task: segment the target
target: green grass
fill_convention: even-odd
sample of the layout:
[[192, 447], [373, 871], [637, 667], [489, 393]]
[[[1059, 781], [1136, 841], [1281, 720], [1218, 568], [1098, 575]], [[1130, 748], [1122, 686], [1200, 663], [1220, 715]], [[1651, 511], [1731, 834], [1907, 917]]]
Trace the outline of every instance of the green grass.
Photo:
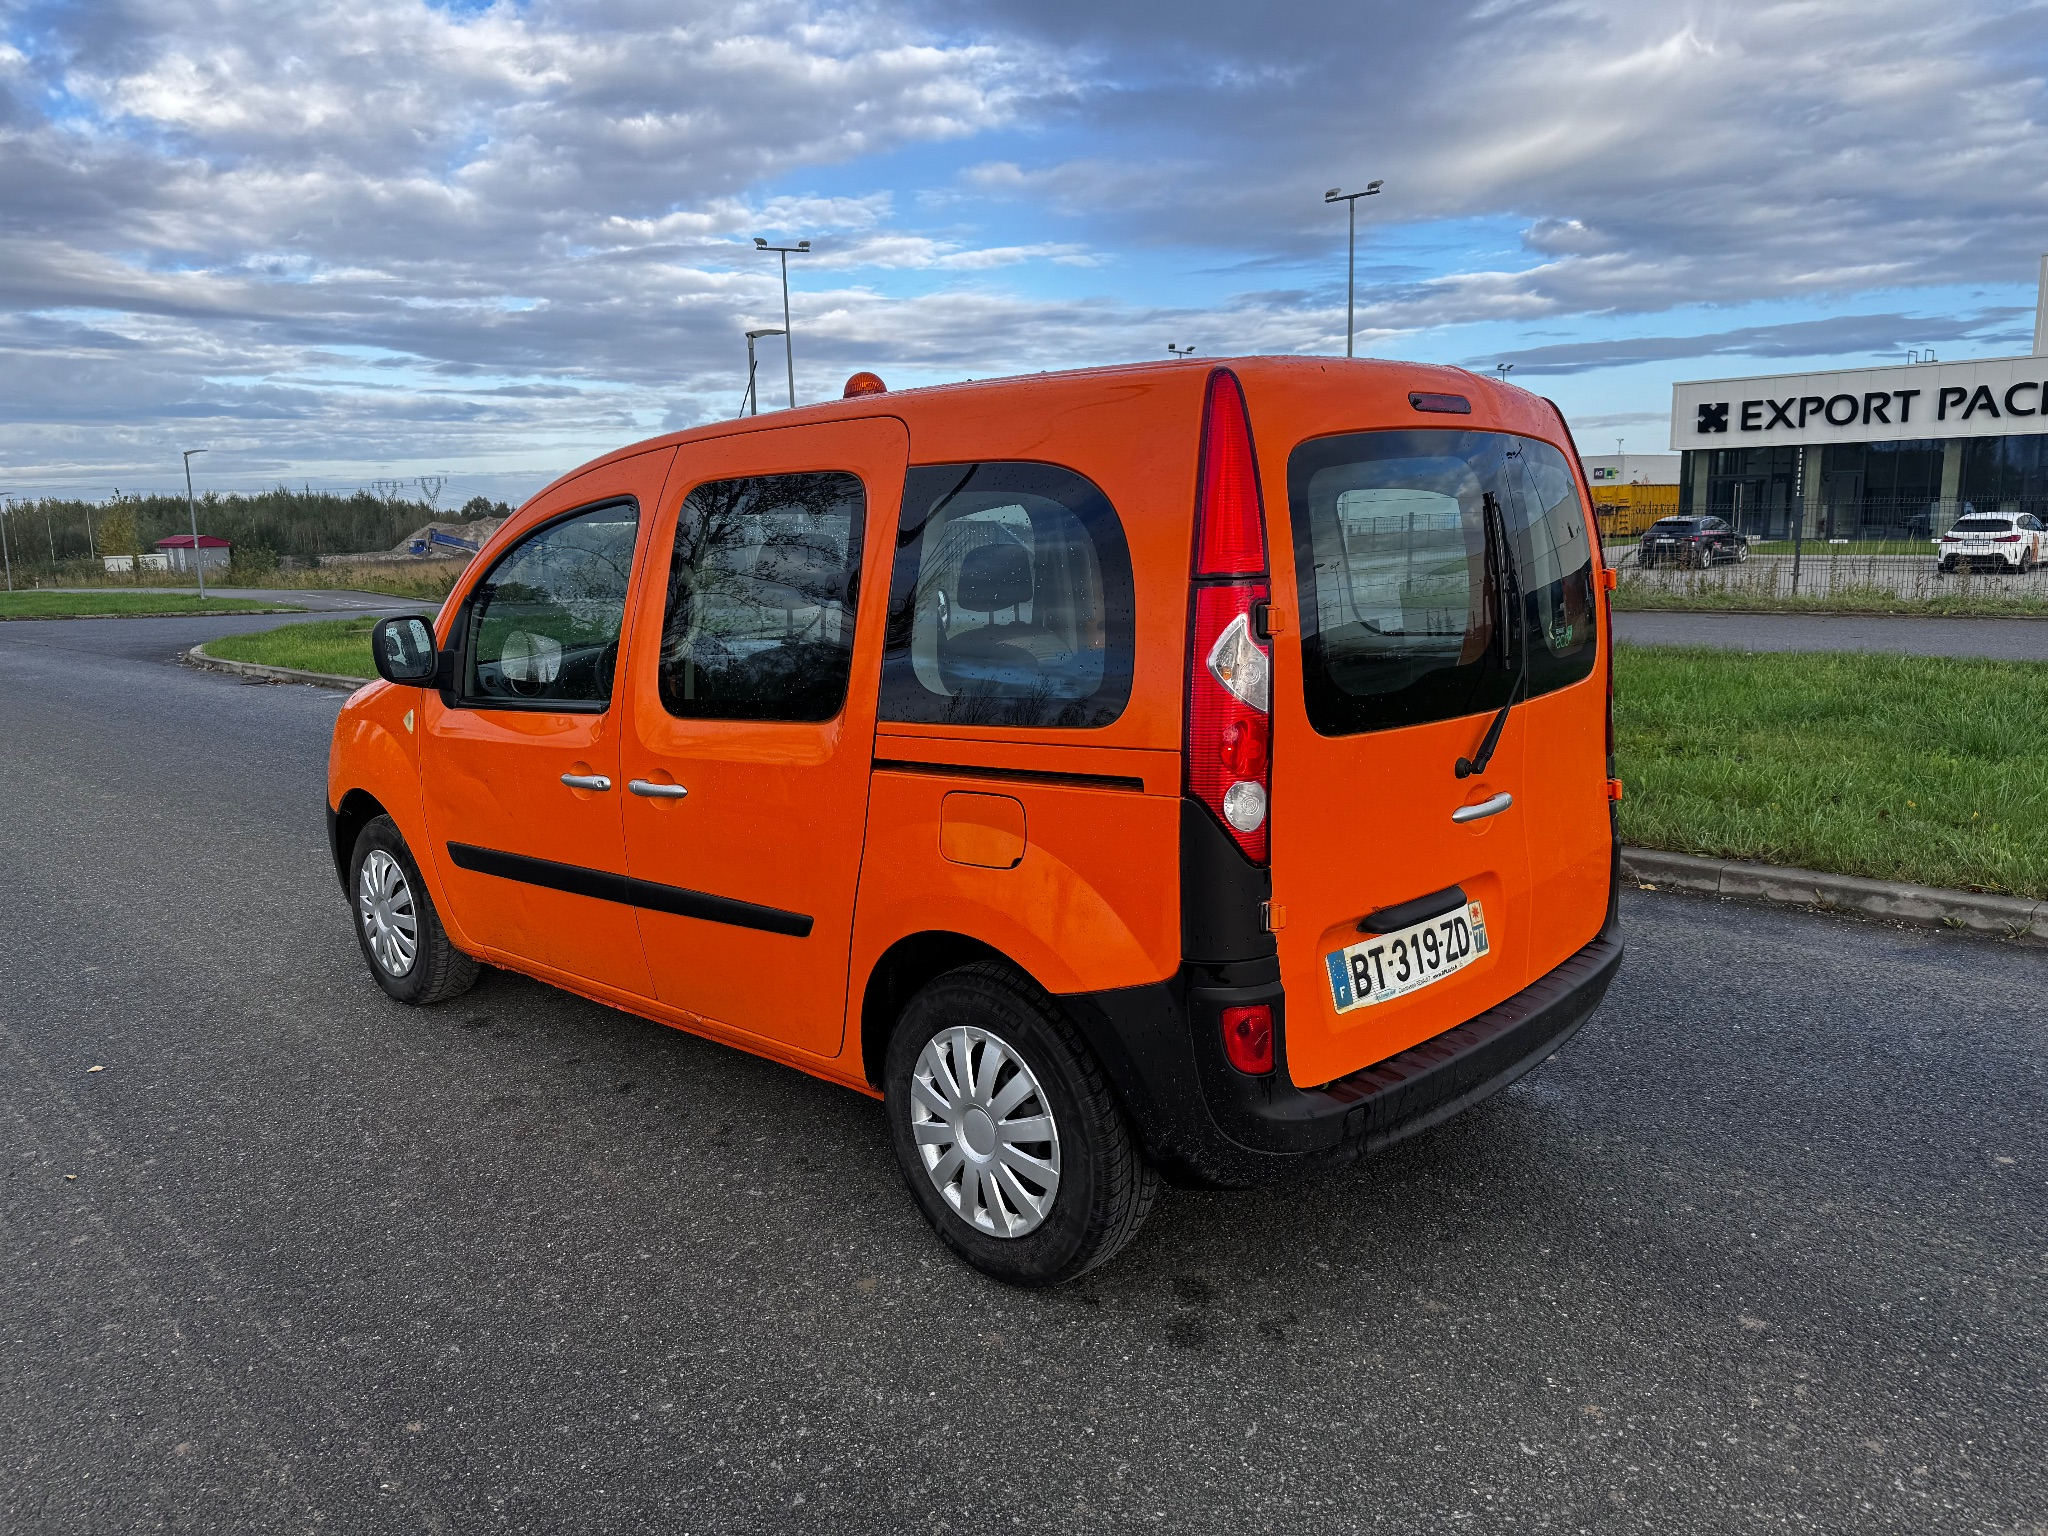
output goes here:
[[125, 616], [131, 617], [303, 610], [241, 599], [208, 598], [202, 606], [196, 592], [154, 591], [55, 592], [32, 591], [0, 592], [0, 619]]
[[[1879, 556], [1919, 556], [1933, 560], [1937, 545], [1933, 539], [1855, 541], [1841, 545], [1831, 544], [1825, 537], [1803, 540], [1803, 558], [1825, 560], [1832, 556], [1845, 559]], [[1794, 540], [1786, 538], [1777, 540], [1751, 540], [1749, 547], [1753, 555], [1795, 555]]]
[[207, 654], [222, 659], [371, 679], [376, 675], [368, 639], [375, 619], [349, 619], [287, 624], [265, 631], [205, 641]]
[[2036, 663], [1832, 653], [1748, 655], [1710, 648], [1623, 647], [1617, 660], [1616, 747], [1627, 794], [1620, 808], [1624, 842], [1635, 846], [2038, 898], [2048, 896], [2048, 668]]
[[1823, 596], [1769, 592], [1750, 584], [1703, 581], [1674, 588], [1624, 574], [1612, 597], [1615, 611], [1691, 611], [1817, 613], [1920, 616], [2048, 618], [2048, 598], [2015, 593], [1960, 590], [1924, 598], [1902, 595], [1887, 587], [1876, 585], [1844, 585]]

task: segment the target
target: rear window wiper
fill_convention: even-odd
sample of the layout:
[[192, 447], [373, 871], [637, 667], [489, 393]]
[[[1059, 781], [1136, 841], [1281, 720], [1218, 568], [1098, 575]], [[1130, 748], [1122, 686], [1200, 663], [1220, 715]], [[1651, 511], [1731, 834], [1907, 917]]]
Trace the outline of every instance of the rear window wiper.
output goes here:
[[[1482, 506], [1497, 597], [1495, 617], [1500, 659], [1504, 669], [1513, 665], [1512, 638], [1518, 592], [1506, 519], [1494, 492], [1483, 494]], [[1524, 686], [1527, 668], [1517, 670], [1507, 699], [1494, 718], [1475, 756], [1459, 758], [1454, 766], [1457, 778], [1462, 779], [1483, 773], [1496, 749], [1509, 714]]]
[[1507, 700], [1496, 714], [1475, 756], [1471, 758], [1460, 757], [1455, 764], [1456, 777], [1463, 779], [1483, 773], [1495, 751], [1512, 707], [1522, 693], [1526, 679], [1526, 671], [1517, 672]]

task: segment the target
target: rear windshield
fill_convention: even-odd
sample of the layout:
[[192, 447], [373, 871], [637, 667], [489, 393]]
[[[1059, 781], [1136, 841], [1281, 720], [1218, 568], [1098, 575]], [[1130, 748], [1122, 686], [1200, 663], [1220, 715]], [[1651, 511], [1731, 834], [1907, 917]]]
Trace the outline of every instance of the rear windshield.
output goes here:
[[1700, 524], [1695, 519], [1671, 519], [1660, 521], [1652, 525], [1651, 533], [1684, 533], [1693, 531]]
[[2013, 525], [2011, 520], [2002, 517], [1962, 517], [1953, 526], [1953, 531], [1960, 533], [2001, 533], [2010, 531]]
[[1307, 709], [1312, 724], [1324, 735], [1343, 735], [1430, 722], [1499, 708], [1520, 677], [1533, 696], [1588, 676], [1596, 654], [1594, 589], [1586, 511], [1566, 457], [1548, 444], [1505, 434], [1435, 430], [1360, 432], [1304, 443], [1289, 458], [1289, 492], [1303, 619]]

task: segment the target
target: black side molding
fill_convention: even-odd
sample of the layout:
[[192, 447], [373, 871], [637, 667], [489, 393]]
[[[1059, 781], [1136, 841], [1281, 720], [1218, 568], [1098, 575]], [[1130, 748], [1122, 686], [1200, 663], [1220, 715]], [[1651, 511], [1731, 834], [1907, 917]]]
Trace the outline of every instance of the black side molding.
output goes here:
[[464, 844], [450, 842], [447, 847], [452, 862], [465, 870], [644, 909], [802, 938], [810, 935], [815, 922], [811, 916], [656, 882]]
[[1403, 903], [1376, 910], [1358, 921], [1357, 930], [1365, 934], [1390, 933], [1417, 923], [1456, 911], [1468, 905], [1468, 898], [1459, 885]]
[[1137, 777], [1099, 774], [1032, 770], [878, 758], [873, 761], [873, 768], [878, 771], [1016, 781], [1143, 792], [1144, 781]]

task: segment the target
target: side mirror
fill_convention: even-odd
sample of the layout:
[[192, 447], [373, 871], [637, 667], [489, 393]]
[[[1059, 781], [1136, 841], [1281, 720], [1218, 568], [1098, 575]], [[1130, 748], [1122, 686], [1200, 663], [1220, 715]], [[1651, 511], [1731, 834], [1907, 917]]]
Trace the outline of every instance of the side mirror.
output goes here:
[[371, 646], [374, 664], [380, 677], [391, 683], [407, 686], [426, 686], [436, 678], [438, 660], [432, 626], [420, 616], [405, 616], [380, 620], [371, 630]]

